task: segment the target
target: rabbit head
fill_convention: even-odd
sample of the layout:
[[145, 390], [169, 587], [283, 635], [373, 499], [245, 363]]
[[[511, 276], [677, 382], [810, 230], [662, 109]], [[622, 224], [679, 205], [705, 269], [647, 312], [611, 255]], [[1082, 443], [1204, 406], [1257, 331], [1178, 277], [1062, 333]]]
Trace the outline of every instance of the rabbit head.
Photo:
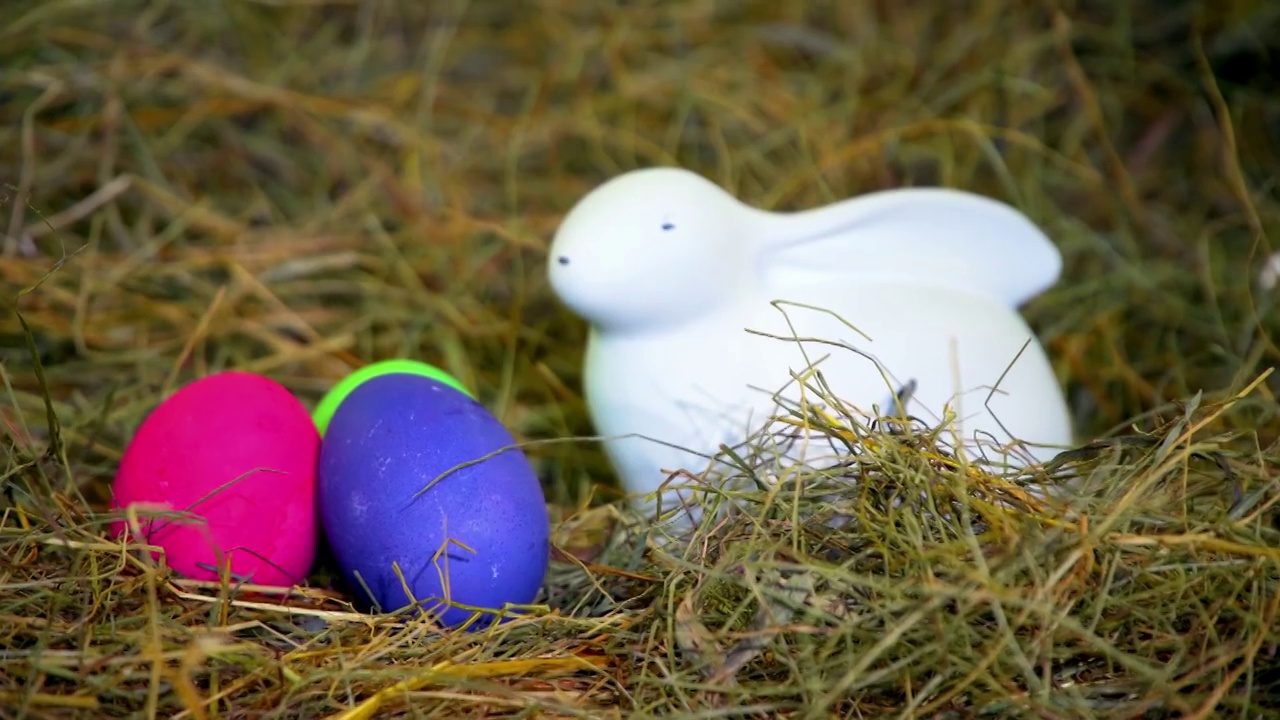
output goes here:
[[632, 171], [609, 180], [585, 195], [565, 216], [554, 237], [549, 250], [549, 280], [556, 295], [571, 310], [597, 328], [614, 332], [641, 331], [647, 328], [669, 328], [723, 303], [744, 287], [744, 275], [750, 272], [749, 255], [742, 250], [754, 211], [714, 183], [686, 169], [659, 167]]

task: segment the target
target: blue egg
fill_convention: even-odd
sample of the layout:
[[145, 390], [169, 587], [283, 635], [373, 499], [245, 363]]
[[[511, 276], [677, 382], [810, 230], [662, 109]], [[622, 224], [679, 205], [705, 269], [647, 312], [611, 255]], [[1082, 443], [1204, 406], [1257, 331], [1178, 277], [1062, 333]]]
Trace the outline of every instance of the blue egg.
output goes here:
[[[370, 378], [350, 393], [332, 417], [320, 449], [317, 492], [321, 520], [337, 564], [363, 605], [371, 602], [382, 611], [396, 611], [414, 603], [449, 627], [471, 619], [476, 611], [444, 605], [449, 602], [498, 611], [506, 604], [534, 603], [549, 564], [550, 530], [544, 494], [530, 463], [508, 430], [478, 401], [438, 381], [420, 375], [394, 374]], [[474, 627], [490, 624], [494, 616], [487, 614]], [[464, 463], [470, 463], [433, 483], [440, 475]]]

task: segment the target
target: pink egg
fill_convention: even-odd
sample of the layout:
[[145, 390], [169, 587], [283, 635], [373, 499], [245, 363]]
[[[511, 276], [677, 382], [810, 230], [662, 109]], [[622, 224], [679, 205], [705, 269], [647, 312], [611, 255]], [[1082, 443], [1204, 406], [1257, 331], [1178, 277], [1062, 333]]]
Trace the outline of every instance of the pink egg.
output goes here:
[[[198, 379], [170, 396], [148, 415], [126, 448], [113, 485], [113, 509], [140, 503], [138, 513], [144, 541], [163, 548], [169, 566], [187, 578], [218, 581], [218, 568], [229, 559], [232, 578], [259, 585], [284, 586], [303, 583], [313, 561], [317, 542], [315, 483], [320, 437], [308, 410], [283, 386], [257, 374], [229, 371]], [[111, 525], [117, 538], [128, 529], [123, 521]], [[173, 511], [187, 511], [179, 518]]]

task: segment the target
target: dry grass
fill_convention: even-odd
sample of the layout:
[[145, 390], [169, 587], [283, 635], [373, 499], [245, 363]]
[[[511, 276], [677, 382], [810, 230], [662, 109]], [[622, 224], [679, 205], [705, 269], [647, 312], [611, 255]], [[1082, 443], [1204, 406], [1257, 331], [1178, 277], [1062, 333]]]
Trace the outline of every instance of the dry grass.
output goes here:
[[[10, 1], [0, 13], [0, 167], [6, 222], [0, 256], [6, 447], [0, 565], [0, 717], [260, 717], [1256, 717], [1280, 707], [1280, 502], [1276, 292], [1257, 283], [1280, 224], [1280, 88], [1276, 81], [1280, 10], [1266, 1], [1101, 3], [982, 0], [966, 16], [939, 3], [683, 3], [234, 1], [198, 3]], [[1063, 500], [1033, 502], [1015, 479], [943, 460], [934, 447], [822, 418], [797, 418], [848, 442], [858, 488], [802, 467], [772, 490], [735, 494], [748, 511], [699, 528], [687, 551], [645, 542], [649, 529], [619, 508], [600, 449], [588, 441], [530, 446], [551, 503], [558, 547], [542, 614], [484, 633], [455, 635], [351, 612], [321, 562], [309, 587], [286, 598], [183, 581], [107, 537], [102, 512], [114, 466], [133, 428], [165, 392], [204, 373], [232, 367], [268, 373], [310, 403], [357, 363], [401, 355], [436, 362], [463, 380], [523, 440], [590, 435], [578, 387], [583, 328], [551, 299], [542, 256], [560, 215], [595, 183], [631, 167], [660, 162], [692, 166], [762, 207], [801, 207], [902, 183], [959, 185], [1013, 202], [1048, 229], [1068, 258], [1064, 282], [1027, 309], [1069, 390], [1084, 446], [1055, 468]], [[840, 530], [797, 519], [816, 512], [844, 515]], [[741, 458], [744, 477], [767, 455]]]

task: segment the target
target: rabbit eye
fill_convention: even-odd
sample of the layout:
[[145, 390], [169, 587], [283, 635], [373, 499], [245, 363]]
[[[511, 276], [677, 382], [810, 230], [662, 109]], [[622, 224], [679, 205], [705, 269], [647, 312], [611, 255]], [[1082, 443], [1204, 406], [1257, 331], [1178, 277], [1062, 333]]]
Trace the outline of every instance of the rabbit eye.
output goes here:
[[661, 227], [663, 231], [670, 231], [676, 228], [675, 227], [674, 223], [668, 222], [664, 222]]

